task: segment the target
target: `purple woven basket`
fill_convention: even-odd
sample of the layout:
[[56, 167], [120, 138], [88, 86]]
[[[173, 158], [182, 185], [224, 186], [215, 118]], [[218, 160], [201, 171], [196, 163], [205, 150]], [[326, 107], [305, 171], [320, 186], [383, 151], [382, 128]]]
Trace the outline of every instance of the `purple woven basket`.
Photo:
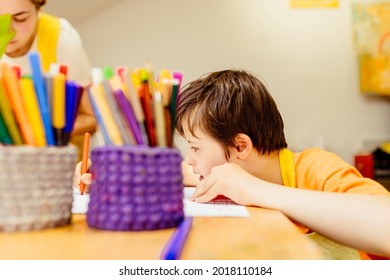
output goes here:
[[107, 146], [94, 148], [91, 153], [92, 165], [91, 169], [95, 176], [91, 187], [89, 204], [87, 214], [87, 222], [89, 226], [105, 230], [132, 231], [154, 230], [177, 226], [184, 218], [183, 203], [183, 180], [181, 168], [182, 158], [179, 149], [169, 148], [162, 148], [143, 146], [125, 145], [123, 146]]

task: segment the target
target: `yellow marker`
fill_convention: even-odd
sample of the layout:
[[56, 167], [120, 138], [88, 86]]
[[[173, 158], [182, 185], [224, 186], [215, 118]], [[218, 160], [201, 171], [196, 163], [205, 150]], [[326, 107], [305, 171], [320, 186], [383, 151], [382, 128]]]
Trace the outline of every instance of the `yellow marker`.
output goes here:
[[46, 146], [47, 143], [46, 140], [43, 124], [39, 107], [32, 79], [27, 77], [22, 77], [20, 80], [20, 84], [22, 96], [24, 103], [27, 116], [31, 125], [35, 141], [37, 146]]
[[162, 95], [162, 100], [164, 107], [168, 107], [170, 103], [172, 92], [172, 81], [166, 78], [164, 78], [159, 84], [159, 89]]
[[104, 89], [102, 84], [96, 84], [92, 85], [90, 89], [94, 98], [97, 107], [101, 115], [104, 125], [111, 140], [113, 144], [120, 145], [124, 144], [122, 137], [117, 124], [116, 123], [113, 116], [108, 103], [104, 95]]
[[162, 96], [160, 92], [159, 91], [155, 91], [153, 95], [153, 104], [154, 114], [155, 130], [157, 142], [157, 145], [161, 147], [165, 147], [167, 146], [166, 135], [166, 129], [164, 112], [164, 108], [162, 100]]
[[149, 90], [152, 96], [155, 91], [157, 86], [157, 84], [154, 78], [154, 73], [152, 65], [150, 61], [146, 61], [145, 65], [145, 69], [147, 76], [147, 78], [149, 86]]
[[66, 78], [64, 74], [58, 72], [53, 78], [53, 85], [52, 108], [52, 125], [55, 132], [56, 144], [60, 146], [63, 145], [63, 130], [65, 126], [65, 82]]
[[159, 74], [158, 83], [158, 87], [162, 95], [162, 98], [164, 106], [169, 106], [171, 96], [172, 86], [172, 74], [169, 70], [165, 69], [162, 69]]
[[159, 76], [158, 81], [159, 79], [159, 84], [161, 84], [162, 83], [164, 79], [169, 79], [167, 80], [172, 81], [172, 75], [171, 71], [166, 69], [161, 69], [163, 70], [160, 70]]
[[136, 92], [141, 83], [141, 68], [138, 68], [134, 69], [131, 73], [131, 77], [135, 91], [136, 89]]

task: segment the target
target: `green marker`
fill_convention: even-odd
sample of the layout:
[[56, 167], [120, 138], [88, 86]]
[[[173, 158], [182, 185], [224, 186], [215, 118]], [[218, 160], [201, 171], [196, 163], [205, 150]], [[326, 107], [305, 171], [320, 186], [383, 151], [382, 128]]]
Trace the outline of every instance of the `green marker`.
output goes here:
[[10, 31], [12, 16], [11, 14], [3, 14], [5, 15], [0, 15], [0, 58], [1, 58], [5, 51], [8, 44], [14, 37], [16, 33], [15, 31]]
[[114, 72], [112, 67], [107, 66], [103, 68], [103, 76], [105, 80], [109, 80], [114, 76]]
[[22, 145], [23, 143], [15, 118], [13, 114], [11, 106], [3, 85], [3, 83], [0, 79], [0, 111], [2, 115], [5, 124], [11, 137], [13, 143], [17, 145]]
[[0, 110], [0, 143], [8, 144], [12, 144], [12, 141], [7, 129], [6, 125], [5, 124]]
[[172, 135], [173, 136], [174, 131], [176, 123], [176, 113], [177, 99], [179, 88], [180, 81], [179, 80], [174, 78], [172, 82], [172, 89], [171, 98], [169, 106], [169, 110], [171, 115], [171, 119]]

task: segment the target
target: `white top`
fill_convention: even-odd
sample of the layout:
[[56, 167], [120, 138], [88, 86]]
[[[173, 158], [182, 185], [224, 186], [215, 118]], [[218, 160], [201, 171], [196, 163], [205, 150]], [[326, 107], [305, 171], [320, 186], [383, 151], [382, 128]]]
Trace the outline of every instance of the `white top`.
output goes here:
[[[90, 83], [90, 73], [91, 65], [82, 44], [81, 39], [78, 33], [70, 23], [65, 19], [60, 18], [60, 32], [57, 47], [57, 63], [67, 65], [68, 69], [68, 79], [76, 81], [82, 85], [86, 85]], [[31, 74], [31, 70], [27, 54], [23, 56], [14, 58], [8, 57], [5, 53], [0, 60], [7, 61], [12, 65], [16, 65], [20, 66], [22, 70], [22, 74]], [[38, 51], [37, 46], [37, 35], [29, 51]]]

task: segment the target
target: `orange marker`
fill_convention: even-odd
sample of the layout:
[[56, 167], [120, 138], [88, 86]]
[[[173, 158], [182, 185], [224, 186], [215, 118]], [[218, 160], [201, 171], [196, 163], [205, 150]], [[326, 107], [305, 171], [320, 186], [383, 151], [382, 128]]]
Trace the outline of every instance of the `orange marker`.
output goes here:
[[[84, 134], [83, 153], [82, 158], [81, 175], [85, 174], [88, 170], [88, 158], [89, 154], [90, 138], [90, 134], [91, 133], [87, 132]], [[80, 185], [80, 190], [82, 196], [83, 194], [85, 189], [85, 185], [81, 180]]]
[[[23, 101], [17, 75], [13, 69], [11, 68], [9, 64], [5, 62], [1, 62], [2, 80], [3, 78], [4, 86], [6, 91], [11, 105], [14, 111], [16, 118], [16, 120], [20, 128], [22, 137], [25, 144], [35, 146], [36, 144], [31, 126], [28, 120], [26, 112], [24, 109]], [[25, 105], [30, 106], [30, 103]]]

